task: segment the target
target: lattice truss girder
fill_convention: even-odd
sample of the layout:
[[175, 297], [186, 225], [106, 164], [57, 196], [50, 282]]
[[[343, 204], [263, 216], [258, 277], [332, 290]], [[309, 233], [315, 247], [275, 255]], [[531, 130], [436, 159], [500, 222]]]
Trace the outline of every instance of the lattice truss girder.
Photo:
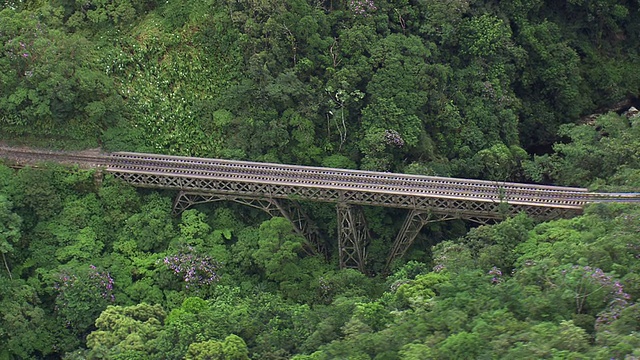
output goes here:
[[423, 227], [430, 223], [450, 220], [458, 218], [456, 216], [449, 214], [436, 214], [425, 211], [413, 209], [407, 215], [388, 256], [385, 268], [387, 271], [393, 261], [404, 256], [406, 252], [411, 246]]
[[231, 201], [259, 209], [264, 211], [273, 217], [277, 216], [281, 216], [290, 221], [295, 232], [306, 239], [307, 243], [304, 250], [309, 254], [313, 255], [320, 252], [326, 256], [326, 246], [315, 225], [304, 212], [300, 205], [296, 202], [270, 198], [258, 198], [225, 194], [219, 194], [204, 192], [190, 192], [180, 191], [174, 203], [173, 214], [179, 214], [193, 205], [221, 201]]
[[336, 207], [337, 211], [338, 227], [338, 244], [340, 263], [340, 268], [354, 268], [359, 270], [364, 273], [366, 262], [366, 247], [369, 237], [365, 218], [361, 208], [358, 206], [353, 206], [346, 204], [338, 203]]
[[183, 177], [172, 175], [140, 174], [134, 173], [110, 171], [117, 177], [136, 186], [170, 188], [187, 191], [210, 192], [220, 194], [228, 194], [264, 198], [278, 198], [282, 199], [295, 198], [307, 200], [349, 204], [354, 205], [380, 206], [413, 209], [426, 211], [436, 214], [450, 214], [459, 218], [483, 222], [502, 219], [520, 212], [524, 212], [533, 217], [547, 219], [572, 215], [579, 213], [581, 209], [571, 209], [529, 205], [511, 204], [470, 199], [460, 199], [429, 197], [401, 194], [390, 194], [382, 193], [307, 187], [290, 185], [242, 182], [238, 181]]

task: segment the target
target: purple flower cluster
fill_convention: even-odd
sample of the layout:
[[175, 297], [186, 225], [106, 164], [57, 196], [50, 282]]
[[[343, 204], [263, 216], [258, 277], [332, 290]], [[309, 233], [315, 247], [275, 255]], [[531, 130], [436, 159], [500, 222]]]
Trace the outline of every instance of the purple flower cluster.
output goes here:
[[529, 259], [524, 262], [524, 266], [529, 267], [536, 265], [535, 261]]
[[[68, 302], [65, 296], [66, 291], [74, 286], [78, 280], [77, 276], [73, 274], [70, 274], [66, 272], [62, 272], [59, 276], [60, 281], [55, 283], [53, 287], [58, 293], [58, 300], [60, 301], [60, 305], [67, 306]], [[58, 310], [58, 305], [56, 305], [55, 310]]]
[[501, 282], [502, 280], [502, 275], [503, 275], [500, 269], [495, 266], [493, 266], [491, 270], [487, 273], [490, 275], [493, 275], [492, 280], [491, 280], [493, 284], [496, 284]]
[[609, 301], [607, 309], [599, 314], [596, 320], [596, 325], [602, 325], [609, 324], [618, 318], [623, 310], [630, 305], [630, 295], [625, 292], [623, 286], [619, 281], [608, 275], [598, 268], [593, 269], [588, 266], [584, 266], [585, 275], [590, 275], [590, 278], [597, 284], [608, 290], [607, 299]]
[[194, 247], [187, 247], [186, 251], [182, 251], [175, 255], [165, 257], [163, 263], [176, 274], [182, 277], [185, 283], [185, 287], [188, 289], [192, 286], [200, 286], [213, 284], [219, 280], [217, 272], [219, 265], [214, 259], [209, 256], [196, 254]]
[[436, 257], [433, 260], [435, 264], [433, 268], [432, 269], [433, 272], [440, 272], [446, 270], [446, 265], [445, 265], [448, 261], [447, 253], [452, 249], [450, 248], [446, 248], [446, 249]]
[[374, 11], [378, 8], [375, 5], [373, 0], [349, 0], [349, 8], [355, 15], [360, 16], [369, 16], [368, 12]]
[[14, 59], [18, 56], [25, 58], [25, 59], [31, 57], [27, 48], [27, 44], [23, 43], [24, 42], [19, 42], [20, 49], [17, 52], [17, 53], [13, 50], [11, 50], [11, 47], [15, 40], [11, 40], [6, 43], [7, 46], [6, 46], [8, 50], [6, 54], [11, 58]]
[[22, 49], [23, 53], [20, 55], [25, 58], [29, 57], [29, 54], [26, 49], [26, 45], [24, 43], [20, 42], [20, 45]]
[[627, 243], [627, 247], [630, 251], [631, 253], [635, 253], [634, 256], [636, 259], [640, 259], [640, 245], [637, 244]]
[[92, 270], [89, 274], [89, 278], [94, 281], [94, 282], [100, 290], [103, 298], [113, 302], [116, 300], [113, 294], [113, 289], [114, 281], [108, 272], [101, 272], [97, 270], [96, 266], [90, 264], [90, 269]]
[[390, 291], [392, 292], [396, 292], [399, 288], [401, 286], [405, 284], [411, 283], [411, 280], [405, 279], [394, 282], [390, 287]]
[[404, 146], [405, 142], [404, 141], [398, 132], [394, 130], [386, 129], [384, 135], [384, 140], [386, 144], [391, 145], [398, 147], [400, 147]]
[[444, 270], [446, 269], [444, 268], [446, 268], [444, 264], [438, 264], [433, 267], [433, 272], [440, 272]]
[[67, 298], [70, 292], [81, 291], [89, 291], [94, 298], [99, 296], [110, 302], [115, 302], [115, 297], [113, 293], [114, 280], [107, 271], [99, 271], [95, 265], [89, 265], [88, 271], [84, 274], [77, 275], [64, 271], [58, 275], [59, 281], [55, 283], [53, 287], [58, 293], [56, 311], [59, 305], [66, 307], [69, 303]]
[[[596, 326], [607, 325], [618, 319], [622, 311], [630, 305], [630, 295], [625, 292], [622, 284], [611, 276], [607, 275], [602, 269], [585, 266], [574, 265], [572, 268], [572, 273], [582, 273], [576, 295], [577, 310], [580, 311], [587, 297], [597, 292], [602, 294], [604, 292], [604, 299], [607, 303], [607, 308], [599, 314], [596, 320]], [[566, 276], [570, 272], [563, 270], [561, 275]], [[596, 288], [587, 286], [586, 284], [590, 284]]]

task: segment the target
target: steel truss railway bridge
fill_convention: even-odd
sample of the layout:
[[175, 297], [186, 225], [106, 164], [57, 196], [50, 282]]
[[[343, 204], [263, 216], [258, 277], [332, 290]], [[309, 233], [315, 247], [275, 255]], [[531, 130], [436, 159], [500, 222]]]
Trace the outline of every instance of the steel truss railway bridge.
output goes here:
[[365, 272], [366, 250], [369, 235], [361, 206], [379, 206], [406, 209], [407, 215], [388, 255], [387, 266], [405, 254], [422, 228], [428, 223], [453, 219], [463, 219], [479, 223], [494, 222], [523, 212], [535, 218], [549, 219], [579, 215], [586, 204], [604, 202], [640, 202], [640, 193], [597, 193], [578, 188], [524, 184], [341, 169], [149, 154], [120, 152], [112, 153], [66, 153], [32, 150], [22, 150], [0, 147], [0, 156], [16, 163], [28, 163], [36, 161], [49, 161], [95, 167], [136, 187], [169, 189], [178, 191], [173, 210], [176, 215], [196, 204], [223, 201], [232, 201], [261, 209], [273, 216], [282, 216], [291, 222], [295, 231], [306, 239], [306, 250], [311, 253], [326, 253], [325, 243], [316, 227], [300, 206], [299, 200], [335, 203], [337, 211], [339, 260], [341, 268], [355, 268]]

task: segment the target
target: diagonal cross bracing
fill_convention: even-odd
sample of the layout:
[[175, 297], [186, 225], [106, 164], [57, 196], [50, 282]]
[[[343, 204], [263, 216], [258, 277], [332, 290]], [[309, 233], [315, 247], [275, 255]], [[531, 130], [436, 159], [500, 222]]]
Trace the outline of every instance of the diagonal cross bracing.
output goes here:
[[287, 199], [296, 198], [307, 200], [357, 205], [378, 206], [413, 209], [426, 211], [436, 214], [451, 214], [463, 219], [501, 219], [520, 212], [524, 212], [534, 217], [541, 218], [551, 218], [579, 213], [582, 208], [575, 206], [563, 207], [490, 201], [478, 198], [457, 198], [426, 196], [416, 194], [364, 192], [360, 190], [351, 190], [327, 188], [307, 187], [302, 185], [270, 183], [255, 183], [236, 180], [191, 178], [169, 174], [141, 174], [111, 169], [106, 169], [115, 176], [135, 186], [145, 187], [166, 188], [195, 192], [205, 192], [228, 195], [259, 197], [265, 197], [277, 199]]
[[365, 266], [366, 262], [366, 253], [365, 251], [369, 236], [364, 215], [361, 208], [357, 206], [352, 206], [347, 204], [339, 203], [336, 207], [337, 211], [338, 227], [338, 248], [340, 264], [340, 268], [354, 268], [359, 270], [364, 273], [366, 270]]

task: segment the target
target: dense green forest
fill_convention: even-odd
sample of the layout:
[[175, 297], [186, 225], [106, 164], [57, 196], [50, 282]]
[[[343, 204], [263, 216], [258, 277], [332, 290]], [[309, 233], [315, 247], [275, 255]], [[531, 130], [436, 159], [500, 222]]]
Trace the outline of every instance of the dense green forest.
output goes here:
[[[608, 191], [640, 191], [640, 117], [626, 109], [640, 103], [640, 2], [628, 0], [510, 0], [200, 0], [0, 0], [0, 142], [69, 149], [100, 147], [107, 151], [123, 150], [423, 174], [579, 186]], [[226, 203], [202, 205], [174, 217], [171, 212], [174, 193], [134, 189], [108, 177], [100, 180], [93, 171], [55, 166], [15, 169], [0, 164], [0, 359], [292, 359], [297, 360], [360, 359], [640, 359], [640, 206], [614, 204], [590, 206], [581, 217], [541, 223], [521, 215], [491, 226], [476, 226], [458, 220], [429, 225], [390, 274], [380, 274], [390, 246], [402, 222], [402, 212], [378, 208], [365, 209], [373, 237], [368, 252], [370, 274], [338, 268], [334, 241], [329, 259], [304, 253], [303, 241], [283, 218], [270, 218], [256, 210]], [[335, 210], [329, 205], [303, 204], [330, 237], [336, 237]]]

